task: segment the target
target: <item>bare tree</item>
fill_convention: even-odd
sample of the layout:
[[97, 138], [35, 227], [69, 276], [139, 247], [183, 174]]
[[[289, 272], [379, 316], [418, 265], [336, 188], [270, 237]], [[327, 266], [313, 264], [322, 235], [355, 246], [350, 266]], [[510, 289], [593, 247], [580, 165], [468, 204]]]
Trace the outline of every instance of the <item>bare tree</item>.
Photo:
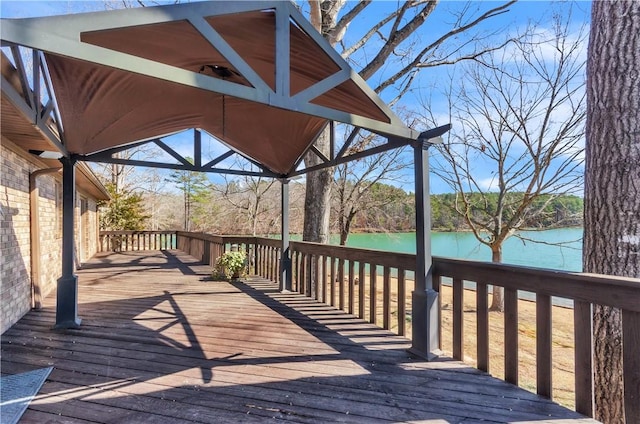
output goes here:
[[[476, 48], [479, 44], [472, 42], [497, 34], [497, 28], [483, 34], [478, 30], [480, 24], [506, 11], [515, 1], [507, 1], [496, 7], [487, 7], [484, 11], [477, 7], [477, 3], [468, 3], [453, 13], [450, 29], [444, 33], [435, 35], [421, 34], [422, 40], [416, 34], [436, 8], [438, 1], [412, 0], [400, 3], [396, 9], [381, 13], [381, 18], [371, 20], [371, 14], [362, 13], [374, 3], [369, 0], [350, 2], [343, 0], [308, 0], [310, 22], [333, 46], [342, 48], [342, 56], [360, 69], [360, 75], [367, 80], [378, 74], [374, 89], [377, 93], [393, 93], [390, 105], [394, 104], [409, 91], [420, 69], [455, 63], [466, 60], [476, 60], [485, 53], [500, 47]], [[307, 174], [303, 240], [327, 243], [330, 205], [333, 170], [327, 169]], [[358, 18], [369, 19], [368, 29], [354, 41], [345, 44], [348, 27]], [[327, 131], [316, 142], [317, 149], [327, 156], [329, 150], [329, 135]], [[316, 165], [319, 160], [316, 155], [310, 154], [304, 159], [307, 166]], [[377, 73], [384, 67], [394, 70], [381, 76]], [[460, 36], [470, 41], [460, 42]], [[345, 11], [346, 4], [351, 7]]]
[[233, 180], [225, 179], [225, 184], [216, 188], [216, 192], [220, 195], [221, 199], [230, 205], [236, 216], [240, 215], [244, 217], [247, 225], [246, 227], [251, 234], [255, 237], [259, 232], [259, 223], [265, 221], [265, 217], [271, 213], [272, 217], [266, 220], [268, 224], [263, 226], [263, 233], [273, 232], [273, 227], [279, 220], [275, 218], [280, 214], [279, 196], [276, 195], [276, 191], [273, 187], [277, 181], [274, 179], [267, 179], [260, 177], [254, 177], [244, 176]]
[[[395, 200], [392, 196], [383, 198], [371, 195], [371, 189], [378, 184], [385, 182], [398, 181], [402, 179], [400, 171], [413, 165], [404, 153], [404, 149], [397, 149], [383, 154], [375, 155], [357, 162], [344, 164], [337, 167], [336, 172], [333, 205], [333, 210], [337, 223], [340, 236], [340, 245], [345, 245], [351, 230], [353, 222], [357, 215], [363, 212], [370, 212], [374, 209], [381, 209]], [[361, 137], [360, 141], [351, 148], [354, 153], [360, 150], [362, 145], [371, 143], [370, 137]]]
[[[640, 214], [640, 167], [638, 161], [640, 157], [640, 88], [637, 77], [640, 70], [640, 2], [615, 1], [611, 2], [592, 2], [592, 24], [589, 47], [587, 73], [587, 114], [585, 190], [585, 209], [583, 263], [585, 272], [640, 278]], [[626, 417], [622, 384], [638, 384], [637, 375], [623, 382], [622, 315], [619, 309], [596, 305], [593, 310], [595, 402], [595, 419], [607, 423], [638, 422], [637, 411]]]
[[[527, 220], [542, 213], [547, 205], [559, 195], [575, 192], [580, 186], [582, 178], [582, 146], [585, 114], [584, 99], [584, 61], [582, 53], [585, 34], [584, 28], [574, 35], [570, 30], [569, 23], [556, 15], [552, 32], [547, 40], [540, 40], [540, 35], [514, 44], [514, 48], [486, 55], [484, 64], [476, 63], [466, 67], [462, 75], [455, 76], [460, 85], [450, 93], [451, 120], [454, 124], [454, 130], [435, 158], [434, 172], [446, 182], [456, 194], [451, 208], [462, 217], [477, 239], [492, 250], [492, 261], [501, 263], [503, 242], [516, 233]], [[502, 311], [504, 306], [502, 289], [494, 287], [492, 309]], [[479, 172], [482, 165], [491, 170], [487, 179]]]

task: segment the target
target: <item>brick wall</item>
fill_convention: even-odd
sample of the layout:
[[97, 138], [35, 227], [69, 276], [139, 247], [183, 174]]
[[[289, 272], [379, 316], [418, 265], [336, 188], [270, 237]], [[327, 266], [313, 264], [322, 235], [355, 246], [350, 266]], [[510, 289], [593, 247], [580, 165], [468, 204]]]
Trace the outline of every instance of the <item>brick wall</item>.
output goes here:
[[[7, 139], [3, 138], [0, 144], [1, 171], [0, 184], [0, 291], [1, 312], [0, 334], [5, 331], [26, 313], [30, 310], [32, 304], [31, 281], [32, 274], [31, 263], [29, 184], [29, 174], [44, 167], [35, 160], [31, 160]], [[39, 210], [40, 272], [39, 285], [42, 298], [55, 294], [56, 283], [61, 273], [61, 176], [57, 174], [39, 175], [36, 181], [39, 192]], [[83, 225], [82, 234], [83, 244], [81, 261], [86, 261], [97, 252], [97, 207], [95, 199], [79, 191], [76, 198], [85, 198], [87, 207], [85, 213], [80, 218], [80, 209], [76, 208], [76, 227]]]
[[29, 172], [35, 168], [26, 160], [5, 147], [3, 142], [1, 148], [0, 201], [1, 216], [0, 233], [0, 294], [1, 314], [0, 331], [3, 332], [29, 310], [31, 305], [30, 257], [29, 184]]
[[62, 187], [60, 179], [60, 174], [55, 175], [42, 175], [37, 178], [36, 182], [39, 192], [39, 227], [40, 257], [40, 272], [39, 285], [41, 292], [42, 299], [55, 292], [57, 280], [61, 274], [61, 263], [62, 249], [61, 245], [62, 235], [61, 195]]

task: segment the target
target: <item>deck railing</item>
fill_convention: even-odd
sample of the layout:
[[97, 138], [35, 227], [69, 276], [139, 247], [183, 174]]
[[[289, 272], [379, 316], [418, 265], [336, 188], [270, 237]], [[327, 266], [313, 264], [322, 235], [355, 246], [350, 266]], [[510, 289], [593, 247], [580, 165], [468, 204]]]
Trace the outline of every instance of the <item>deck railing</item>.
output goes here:
[[386, 329], [392, 329], [400, 335], [407, 335], [407, 294], [407, 276], [412, 277], [416, 264], [415, 255], [395, 253], [303, 242], [290, 243], [293, 267], [293, 290], [339, 308]]
[[238, 250], [244, 251], [247, 255], [247, 272], [278, 282], [280, 277], [280, 259], [282, 244], [279, 240], [267, 238], [240, 236], [222, 236], [197, 233], [177, 232], [178, 239], [177, 248], [201, 260], [206, 264], [214, 265], [219, 257], [227, 251]]
[[161, 250], [176, 248], [176, 231], [100, 231], [99, 235], [98, 252], [115, 251]]
[[[519, 364], [519, 299], [528, 293], [530, 301], [535, 303], [535, 363], [536, 368], [535, 389], [540, 395], [551, 398], [553, 394], [552, 317], [553, 303], [562, 298], [573, 310], [574, 348], [575, 409], [586, 415], [593, 416], [593, 380], [592, 373], [593, 349], [591, 312], [594, 305], [612, 306], [622, 310], [623, 331], [625, 407], [629, 423], [640, 422], [633, 417], [640, 417], [640, 279], [537, 269], [517, 266], [433, 257], [434, 287], [440, 292], [444, 283], [452, 285], [452, 327], [452, 356], [463, 361], [466, 352], [472, 354], [479, 369], [489, 371], [490, 358], [489, 289], [493, 286], [504, 287], [505, 310], [502, 314], [504, 333], [500, 335], [504, 359], [504, 379], [515, 384], [520, 383]], [[410, 303], [416, 259], [414, 255], [291, 241], [293, 290], [346, 311], [368, 321], [410, 337]], [[225, 250], [244, 249], [249, 256], [248, 272], [279, 282], [281, 242], [275, 239], [239, 236], [220, 236], [181, 232], [176, 232], [176, 247], [212, 265]], [[476, 336], [472, 347], [464, 343], [465, 314], [464, 301], [473, 298]], [[140, 243], [126, 240], [132, 236], [126, 232], [118, 245], [135, 249]], [[115, 237], [117, 232], [109, 232], [109, 237]]]
[[[519, 381], [519, 337], [518, 300], [521, 294], [532, 293], [536, 308], [535, 332], [536, 336], [536, 392], [551, 399], [553, 383], [552, 332], [552, 299], [564, 299], [572, 301], [573, 311], [574, 347], [575, 410], [591, 417], [593, 413], [593, 388], [592, 365], [593, 359], [592, 308], [596, 305], [612, 306], [622, 310], [623, 324], [623, 352], [625, 399], [625, 406], [629, 423], [640, 421], [640, 279], [615, 277], [592, 274], [546, 270], [500, 264], [441, 258], [434, 258], [434, 279], [439, 282], [442, 277], [451, 277], [453, 284], [453, 359], [463, 359], [465, 348], [463, 341], [464, 318], [463, 297], [470, 294], [475, 297], [476, 314], [476, 346], [477, 368], [489, 371], [489, 330], [488, 285], [504, 287], [504, 369], [505, 380], [517, 385]], [[464, 290], [469, 283], [476, 290]]]

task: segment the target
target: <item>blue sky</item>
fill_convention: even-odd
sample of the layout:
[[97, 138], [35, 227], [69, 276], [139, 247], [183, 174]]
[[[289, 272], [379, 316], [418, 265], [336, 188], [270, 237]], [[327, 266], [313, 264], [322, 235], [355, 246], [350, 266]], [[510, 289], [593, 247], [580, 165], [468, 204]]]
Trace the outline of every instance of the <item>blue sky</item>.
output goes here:
[[[506, 34], [521, 31], [529, 22], [536, 22], [541, 29], [549, 25], [553, 11], [564, 13], [571, 8], [573, 20], [576, 28], [589, 19], [590, 2], [567, 2], [521, 1], [510, 7], [510, 11], [492, 19], [489, 23], [478, 28], [480, 33], [490, 37], [486, 42], [501, 40]], [[399, 103], [402, 107], [419, 111], [423, 109], [425, 101], [437, 117], [438, 126], [448, 122], [447, 100], [441, 91], [449, 82], [449, 76], [453, 69], [449, 67], [427, 69], [422, 71], [411, 92]], [[105, 2], [99, 1], [88, 2], [80, 1], [2, 1], [0, 3], [0, 15], [4, 18], [15, 18], [105, 10]], [[418, 33], [417, 43], [426, 43], [445, 31], [452, 22], [456, 13], [461, 13], [466, 6], [469, 13], [497, 6], [501, 2], [481, 2], [469, 3], [458, 1], [442, 1]], [[345, 39], [346, 46], [355, 41], [371, 24], [391, 8], [397, 7], [398, 1], [375, 1], [350, 28]], [[478, 162], [474, 170], [481, 179], [490, 179], [491, 171], [487, 164]], [[432, 176], [431, 190], [436, 193], [451, 191], [438, 177]], [[412, 171], [408, 170], [399, 185], [410, 192], [413, 186]], [[210, 147], [212, 156], [221, 151], [214, 141], [204, 138], [204, 148]], [[192, 156], [186, 144], [177, 139], [175, 146], [181, 153]], [[394, 70], [391, 63], [388, 68], [371, 78], [371, 86], [383, 75]], [[392, 92], [384, 92], [382, 96], [386, 101], [393, 97]], [[305, 11], [307, 2], [299, 2]], [[463, 43], [466, 39], [462, 38], [455, 42]], [[454, 129], [458, 123], [453, 121]]]

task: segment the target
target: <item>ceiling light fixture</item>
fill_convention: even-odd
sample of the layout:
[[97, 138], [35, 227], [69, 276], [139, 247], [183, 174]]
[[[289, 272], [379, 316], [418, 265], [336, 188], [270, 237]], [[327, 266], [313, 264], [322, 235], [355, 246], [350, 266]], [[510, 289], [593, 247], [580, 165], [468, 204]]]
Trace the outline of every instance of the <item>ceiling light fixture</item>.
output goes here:
[[[204, 74], [211, 76], [221, 78], [224, 82], [229, 78], [236, 76], [240, 76], [240, 74], [234, 70], [224, 66], [212, 64], [205, 64], [200, 67], [199, 73]], [[224, 139], [226, 136], [226, 98], [225, 94], [222, 94], [222, 138]]]

